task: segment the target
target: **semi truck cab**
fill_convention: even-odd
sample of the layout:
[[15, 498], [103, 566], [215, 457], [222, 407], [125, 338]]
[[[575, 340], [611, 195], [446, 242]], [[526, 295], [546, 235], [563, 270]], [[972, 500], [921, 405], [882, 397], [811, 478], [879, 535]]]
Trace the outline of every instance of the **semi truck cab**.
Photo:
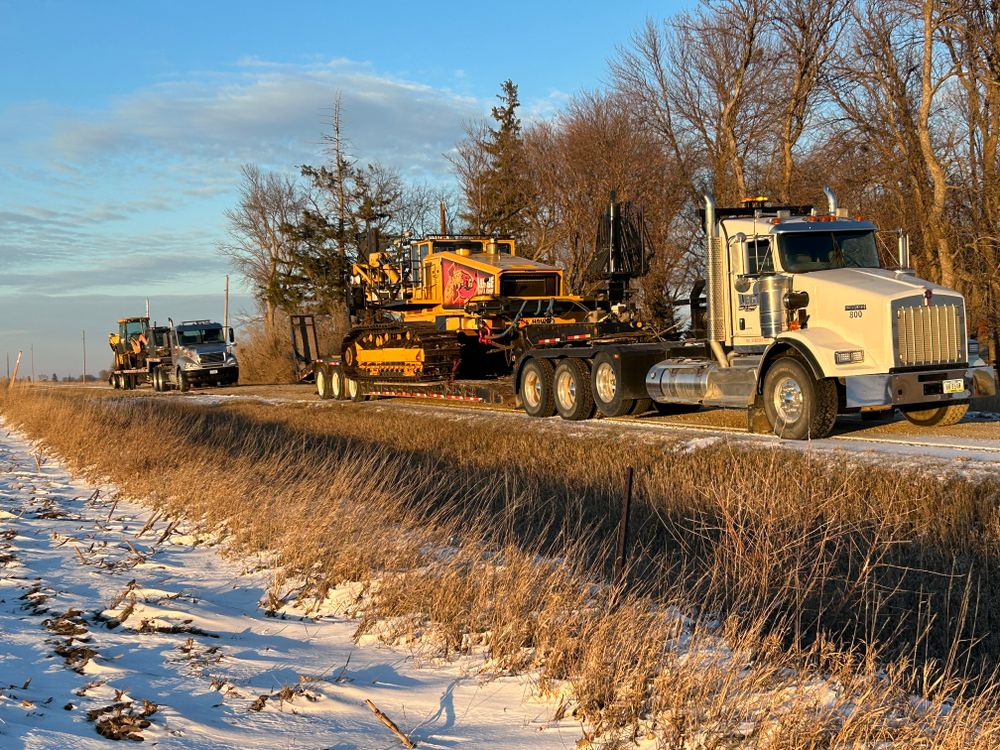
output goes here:
[[825, 215], [804, 207], [771, 207], [751, 204], [735, 209], [718, 209], [707, 195], [704, 216], [707, 239], [707, 362], [664, 360], [647, 374], [648, 393], [656, 402], [746, 405], [760, 427], [764, 417], [773, 431], [790, 438], [824, 437], [830, 433], [837, 414], [899, 408], [910, 421], [927, 426], [953, 424], [965, 416], [971, 396], [995, 394], [995, 372], [980, 359], [977, 343], [968, 337], [965, 304], [961, 293], [917, 277], [908, 266], [908, 244], [901, 238], [899, 268], [884, 268], [880, 262], [874, 224], [849, 215], [826, 188], [829, 205]]

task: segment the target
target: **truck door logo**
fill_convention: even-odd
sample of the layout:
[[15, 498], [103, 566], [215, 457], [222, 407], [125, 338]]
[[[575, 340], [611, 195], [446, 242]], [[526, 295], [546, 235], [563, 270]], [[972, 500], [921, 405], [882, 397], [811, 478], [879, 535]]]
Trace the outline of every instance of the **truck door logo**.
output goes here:
[[739, 310], [745, 312], [751, 312], [757, 309], [759, 302], [759, 297], [755, 294], [739, 294]]
[[845, 309], [848, 313], [850, 318], [862, 318], [865, 310], [867, 309], [866, 304], [853, 304], [851, 305], [845, 305]]

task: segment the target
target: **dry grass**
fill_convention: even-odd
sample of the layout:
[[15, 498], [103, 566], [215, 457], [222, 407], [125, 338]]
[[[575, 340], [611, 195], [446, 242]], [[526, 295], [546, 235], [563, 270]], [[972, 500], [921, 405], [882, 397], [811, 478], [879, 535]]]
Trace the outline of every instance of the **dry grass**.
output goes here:
[[291, 349], [289, 328], [286, 320], [283, 324], [277, 324], [270, 330], [261, 323], [256, 323], [245, 327], [240, 338], [237, 354], [240, 365], [240, 381], [246, 383], [295, 383], [293, 363], [289, 353]]
[[[994, 748], [1000, 745], [1000, 697], [991, 676], [1000, 656], [1000, 597], [994, 596], [1000, 536], [996, 484], [932, 480], [869, 467], [834, 466], [807, 455], [718, 447], [687, 454], [621, 440], [578, 438], [540, 443], [539, 433], [455, 417], [421, 417], [353, 404], [321, 409], [236, 404], [205, 409], [174, 399], [85, 399], [57, 392], [44, 396], [20, 388], [3, 402], [4, 415], [80, 468], [109, 477], [133, 497], [148, 498], [166, 514], [224, 527], [233, 550], [272, 552], [301, 597], [320, 597], [345, 580], [368, 583], [361, 628], [393, 638], [423, 635], [449, 653], [484, 647], [497, 671], [537, 670], [543, 689], [570, 681], [573, 711], [606, 740], [653, 731], [661, 747], [861, 747]], [[636, 548], [627, 582], [607, 584], [625, 455], [636, 471]]]

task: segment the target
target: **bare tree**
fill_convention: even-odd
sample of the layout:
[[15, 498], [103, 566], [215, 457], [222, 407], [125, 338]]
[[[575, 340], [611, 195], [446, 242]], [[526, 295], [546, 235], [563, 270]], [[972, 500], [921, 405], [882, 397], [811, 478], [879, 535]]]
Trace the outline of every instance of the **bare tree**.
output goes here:
[[693, 195], [708, 187], [724, 202], [735, 202], [757, 186], [748, 179], [748, 172], [759, 172], [771, 149], [767, 148], [775, 98], [772, 89], [776, 50], [771, 24], [773, 0], [723, 0], [671, 18], [661, 28], [651, 21], [632, 39], [631, 48], [620, 50], [618, 59], [612, 65], [612, 75], [617, 89], [631, 99], [644, 121], [663, 139], [665, 147], [674, 154]]
[[283, 226], [295, 222], [304, 206], [304, 199], [293, 178], [263, 171], [255, 165], [249, 164], [241, 168], [242, 179], [237, 206], [225, 211], [228, 228], [228, 241], [219, 245], [219, 251], [231, 259], [236, 269], [251, 282], [254, 297], [263, 309], [265, 322], [269, 329], [274, 326], [275, 312], [282, 298], [283, 275], [292, 255], [290, 240], [282, 231]]
[[777, 193], [782, 202], [790, 202], [794, 167], [794, 150], [802, 138], [808, 124], [816, 117], [818, 98], [823, 90], [823, 78], [844, 27], [844, 23], [851, 6], [851, 0], [776, 0], [773, 17], [777, 38], [776, 70], [781, 80], [779, 97], [782, 101], [778, 142], [780, 172], [777, 184]]
[[489, 127], [484, 119], [467, 122], [465, 126], [465, 138], [456, 145], [454, 153], [448, 154], [447, 159], [451, 163], [459, 183], [459, 189], [464, 198], [467, 230], [474, 233], [481, 233], [485, 231], [488, 210], [487, 201], [486, 175], [489, 167], [489, 157], [482, 145], [489, 134]]
[[941, 139], [949, 137], [948, 129], [938, 127], [941, 119], [941, 97], [955, 71], [937, 43], [947, 15], [937, 0], [872, 0], [855, 9], [851, 40], [838, 59], [838, 80], [833, 92], [858, 141], [879, 157], [883, 169], [882, 186], [895, 195], [901, 208], [906, 207], [915, 216], [919, 228], [924, 269], [946, 285], [954, 286], [957, 281], [948, 212], [948, 179], [944, 155], [949, 147]]

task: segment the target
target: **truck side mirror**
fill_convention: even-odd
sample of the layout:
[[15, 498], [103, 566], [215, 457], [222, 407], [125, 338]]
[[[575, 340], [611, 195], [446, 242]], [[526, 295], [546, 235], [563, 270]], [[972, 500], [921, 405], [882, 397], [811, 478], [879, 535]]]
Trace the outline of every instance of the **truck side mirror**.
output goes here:
[[228, 343], [231, 344], [235, 344], [235, 342], [234, 331], [232, 327], [230, 327], [229, 326], [227, 336], [228, 334]]
[[752, 282], [750, 275], [750, 268], [749, 247], [745, 233], [739, 232], [733, 239], [739, 244], [742, 262], [742, 272], [738, 274], [734, 285], [737, 291], [742, 294], [749, 290]]

